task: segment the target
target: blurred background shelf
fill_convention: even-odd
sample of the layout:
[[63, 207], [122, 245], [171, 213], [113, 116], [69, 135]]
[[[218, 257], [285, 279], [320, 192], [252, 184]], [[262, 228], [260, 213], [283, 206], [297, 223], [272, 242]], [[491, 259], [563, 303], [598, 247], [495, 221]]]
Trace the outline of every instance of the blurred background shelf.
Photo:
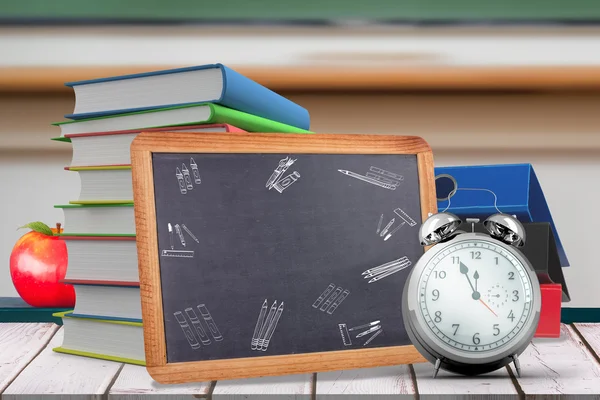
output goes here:
[[[600, 224], [599, 215], [590, 210], [590, 200], [600, 198], [600, 122], [600, 1], [576, 0], [561, 2], [508, 0], [500, 3], [465, 0], [389, 1], [371, 2], [316, 0], [300, 2], [224, 0], [217, 2], [139, 0], [91, 2], [64, 0], [59, 3], [36, 0], [0, 3], [0, 181], [9, 195], [0, 197], [4, 220], [0, 232], [0, 258], [6, 260], [21, 232], [15, 228], [35, 219], [52, 225], [63, 220], [62, 212], [52, 207], [79, 196], [79, 177], [62, 169], [70, 162], [71, 146], [50, 140], [61, 132], [51, 125], [73, 110], [74, 95], [64, 82], [178, 67], [220, 62], [261, 83], [309, 109], [313, 132], [415, 135], [423, 137], [433, 148], [436, 166], [525, 162], [534, 164], [572, 265], [564, 271], [573, 300], [574, 311], [600, 308], [600, 295], [595, 287], [600, 278], [595, 251], [596, 237], [583, 233], [582, 226]], [[7, 268], [0, 270], [0, 296], [16, 296]]]
[[0, 54], [11, 56], [0, 58], [0, 91], [68, 91], [63, 82], [191, 65], [221, 62], [275, 90], [313, 91], [342, 90], [600, 90], [600, 27], [439, 27], [423, 28], [384, 26], [342, 27], [216, 26], [93, 26], [74, 26], [0, 27]]

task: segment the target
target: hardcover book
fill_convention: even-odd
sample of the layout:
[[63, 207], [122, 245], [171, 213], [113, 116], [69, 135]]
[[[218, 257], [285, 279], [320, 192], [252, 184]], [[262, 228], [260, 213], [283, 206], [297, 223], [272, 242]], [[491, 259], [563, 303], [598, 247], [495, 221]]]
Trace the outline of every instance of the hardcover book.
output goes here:
[[310, 119], [308, 111], [304, 108], [247, 77], [220, 63], [189, 67], [66, 83], [65, 85], [73, 88], [77, 100], [73, 113], [64, 117], [74, 119], [122, 113], [128, 111], [145, 110], [173, 105], [179, 105], [203, 102], [217, 103], [230, 108], [304, 129], [309, 129]]

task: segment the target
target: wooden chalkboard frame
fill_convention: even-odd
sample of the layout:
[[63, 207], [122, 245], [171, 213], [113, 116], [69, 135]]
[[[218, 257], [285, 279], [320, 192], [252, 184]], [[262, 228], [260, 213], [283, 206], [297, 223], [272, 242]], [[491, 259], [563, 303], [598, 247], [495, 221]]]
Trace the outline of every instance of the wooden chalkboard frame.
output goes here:
[[416, 363], [426, 361], [412, 345], [288, 355], [202, 361], [167, 363], [167, 357], [160, 275], [152, 158], [152, 153], [257, 153], [330, 154], [415, 154], [417, 158], [422, 220], [426, 219], [429, 213], [437, 213], [437, 204], [435, 192], [433, 155], [429, 145], [421, 137], [388, 135], [346, 134], [212, 133], [159, 132], [142, 132], [132, 141], [131, 156], [135, 211], [136, 231], [146, 363], [147, 372], [159, 383], [176, 383], [319, 372], [336, 370]]

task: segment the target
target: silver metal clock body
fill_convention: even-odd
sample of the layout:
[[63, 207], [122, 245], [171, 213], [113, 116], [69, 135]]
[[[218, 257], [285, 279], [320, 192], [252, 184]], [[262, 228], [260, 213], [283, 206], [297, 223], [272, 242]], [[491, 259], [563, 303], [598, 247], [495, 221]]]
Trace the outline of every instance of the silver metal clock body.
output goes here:
[[[538, 279], [534, 269], [525, 256], [517, 249], [494, 238], [487, 234], [471, 232], [459, 234], [449, 240], [435, 245], [426, 252], [415, 265], [408, 277], [403, 292], [402, 310], [405, 327], [412, 342], [420, 353], [428, 360], [445, 370], [466, 375], [475, 375], [490, 372], [516, 361], [516, 357], [522, 353], [529, 344], [535, 333], [539, 319], [541, 298]], [[457, 321], [444, 321], [441, 313], [434, 310], [442, 306]], [[505, 304], [512, 308], [514, 298], [521, 299], [518, 311], [511, 309], [508, 315]], [[441, 277], [451, 278], [442, 285], [443, 289], [435, 289], [437, 280]], [[483, 342], [478, 335], [486, 329], [486, 335], [496, 342]], [[462, 324], [468, 331], [456, 336]], [[511, 281], [502, 282], [502, 274]]]

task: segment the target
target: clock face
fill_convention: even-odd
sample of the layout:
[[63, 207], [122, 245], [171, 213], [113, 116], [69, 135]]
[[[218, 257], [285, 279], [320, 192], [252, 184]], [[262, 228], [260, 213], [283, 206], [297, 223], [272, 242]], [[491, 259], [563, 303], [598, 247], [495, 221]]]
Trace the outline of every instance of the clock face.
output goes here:
[[472, 354], [495, 350], [510, 344], [520, 331], [527, 328], [526, 324], [532, 311], [532, 284], [526, 268], [518, 259], [501, 244], [482, 239], [470, 239], [452, 244], [434, 256], [425, 266], [418, 283], [419, 309], [424, 320], [435, 337], [451, 348]]

